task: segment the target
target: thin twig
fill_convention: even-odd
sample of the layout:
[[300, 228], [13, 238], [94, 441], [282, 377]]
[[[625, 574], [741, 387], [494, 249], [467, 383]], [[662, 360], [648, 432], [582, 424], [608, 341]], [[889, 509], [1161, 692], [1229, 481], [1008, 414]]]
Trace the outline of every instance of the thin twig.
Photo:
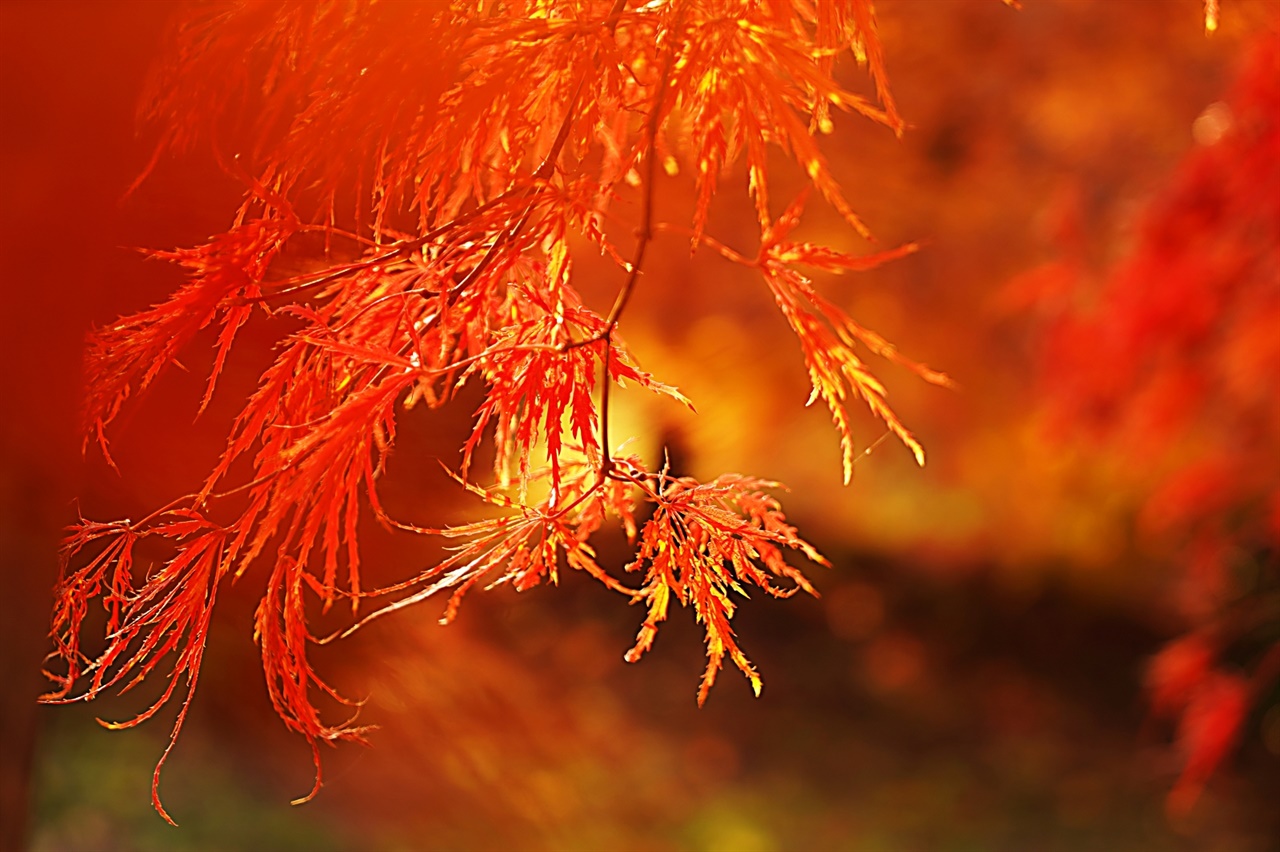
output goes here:
[[[610, 388], [610, 370], [613, 353], [613, 333], [634, 291], [653, 232], [653, 203], [656, 174], [656, 141], [661, 124], [662, 112], [670, 77], [674, 47], [668, 46], [648, 122], [648, 140], [646, 152], [646, 173], [640, 223], [636, 232], [637, 244], [627, 277], [618, 294], [608, 316], [602, 338], [605, 343], [602, 370], [601, 395], [600, 441], [604, 456], [601, 477], [606, 477], [612, 467], [611, 446], [609, 439]], [[683, 17], [683, 6], [677, 16], [674, 27], [667, 30], [667, 35], [674, 36]]]

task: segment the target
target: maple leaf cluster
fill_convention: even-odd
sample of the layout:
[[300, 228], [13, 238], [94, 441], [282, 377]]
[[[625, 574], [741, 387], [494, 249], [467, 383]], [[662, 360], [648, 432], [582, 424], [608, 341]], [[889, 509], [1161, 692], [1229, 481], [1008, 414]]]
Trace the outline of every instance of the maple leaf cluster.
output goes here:
[[[1175, 722], [1185, 768], [1167, 800], [1171, 813], [1184, 814], [1195, 802], [1213, 771], [1237, 744], [1250, 709], [1266, 698], [1280, 675], [1280, 642], [1276, 642], [1276, 607], [1280, 597], [1280, 417], [1275, 395], [1280, 363], [1280, 39], [1268, 33], [1255, 45], [1230, 96], [1205, 111], [1195, 127], [1200, 146], [1185, 159], [1169, 188], [1142, 216], [1133, 249], [1106, 276], [1090, 307], [1060, 316], [1047, 338], [1043, 379], [1060, 423], [1084, 430], [1127, 454], [1154, 481], [1137, 518], [1141, 541], [1178, 567], [1172, 603], [1189, 630], [1160, 650], [1146, 674], [1154, 715]], [[1059, 292], [1079, 288], [1087, 278], [1083, 261], [1068, 250], [1066, 257], [1020, 282]]]
[[[196, 248], [150, 253], [184, 268], [188, 281], [168, 300], [92, 333], [88, 347], [84, 434], [107, 452], [107, 431], [128, 398], [139, 394], [208, 325], [220, 328], [203, 408], [243, 324], [270, 314], [288, 320], [273, 359], [233, 423], [223, 454], [202, 485], [139, 521], [80, 521], [68, 532], [54, 616], [50, 703], [85, 700], [144, 679], [171, 655], [168, 686], [157, 702], [122, 728], [153, 716], [185, 679], [186, 695], [170, 740], [176, 739], [193, 696], [218, 589], [261, 563], [266, 577], [254, 624], [271, 700], [284, 722], [312, 745], [320, 789], [319, 744], [364, 737], [354, 717], [332, 724], [314, 707], [317, 696], [343, 700], [310, 666], [311, 617], [339, 602], [350, 606], [355, 626], [447, 591], [446, 621], [476, 584], [530, 587], [579, 569], [648, 609], [629, 661], [645, 653], [674, 601], [691, 608], [706, 632], [708, 662], [697, 697], [702, 703], [726, 657], [760, 690], [760, 680], [730, 629], [737, 598], [753, 585], [777, 596], [815, 590], [784, 554], [827, 563], [786, 521], [767, 481], [729, 474], [702, 484], [618, 455], [609, 422], [611, 388], [628, 384], [688, 404], [679, 392], [642, 371], [618, 330], [654, 237], [673, 229], [757, 271], [797, 335], [814, 390], [838, 426], [847, 481], [855, 454], [847, 402], [860, 398], [923, 463], [923, 449], [889, 407], [859, 351], [863, 347], [944, 385], [947, 378], [905, 358], [822, 296], [799, 268], [861, 271], [914, 250], [913, 245], [861, 257], [789, 239], [803, 206], [797, 201], [775, 222], [770, 213], [768, 148], [781, 148], [855, 231], [867, 233], [830, 173], [817, 138], [833, 129], [833, 112], [855, 113], [899, 131], [870, 0], [679, 0], [632, 5], [624, 0], [319, 4], [297, 0], [243, 0], [193, 5], [174, 21], [169, 60], [158, 67], [141, 111], [162, 136], [155, 156], [207, 142], [224, 169], [245, 184], [245, 199], [227, 231]], [[404, 408], [449, 405], [467, 382], [484, 388], [454, 479], [504, 515], [454, 527], [425, 528], [390, 518], [377, 494]], [[357, 526], [366, 510], [390, 527], [453, 541], [453, 554], [395, 586], [362, 586]], [[708, 210], [724, 171], [744, 159], [762, 239], [754, 259], [709, 236]], [[291, 240], [305, 233], [352, 246], [356, 258], [283, 279], [273, 270]], [[636, 588], [599, 565], [589, 537], [611, 518], [636, 542]], [[575, 284], [574, 258], [584, 251], [608, 257], [616, 273], [616, 298], [606, 310], [586, 304]], [[657, 178], [682, 170], [693, 174], [696, 200], [687, 227], [653, 219]], [[852, 54], [874, 80], [876, 103], [850, 93], [832, 75], [841, 54]], [[96, 600], [108, 613], [105, 651], [91, 657], [80, 647], [88, 608]], [[493, 484], [474, 479], [471, 460], [485, 441], [494, 447]], [[158, 568], [136, 565], [135, 549], [167, 551]], [[547, 496], [529, 498], [535, 480]]]

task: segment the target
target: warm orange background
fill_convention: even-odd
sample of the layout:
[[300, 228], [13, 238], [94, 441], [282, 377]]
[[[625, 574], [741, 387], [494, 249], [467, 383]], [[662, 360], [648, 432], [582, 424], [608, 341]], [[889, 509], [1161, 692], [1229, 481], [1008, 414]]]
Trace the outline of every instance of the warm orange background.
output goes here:
[[[1192, 147], [1191, 123], [1225, 91], [1250, 36], [1274, 24], [1275, 3], [1224, 0], [1222, 30], [1206, 39], [1199, 2], [1028, 1], [1020, 12], [993, 0], [884, 1], [879, 12], [894, 94], [911, 128], [900, 142], [884, 129], [848, 117], [826, 146], [850, 199], [884, 246], [926, 240], [923, 252], [869, 274], [822, 282], [856, 318], [961, 383], [952, 393], [879, 365], [897, 408], [931, 453], [924, 471], [888, 441], [860, 463], [853, 486], [840, 487], [837, 438], [821, 408], [802, 409], [807, 390], [796, 346], [760, 284], [676, 239], [655, 260], [623, 330], [645, 367], [695, 399], [697, 418], [624, 397], [620, 425], [633, 424], [651, 455], [662, 435], [679, 435], [685, 467], [703, 477], [730, 469], [786, 481], [789, 515], [838, 565], [815, 578], [823, 600], [747, 601], [735, 626], [767, 682], [759, 701], [729, 672], [700, 712], [693, 702], [702, 651], [693, 625], [670, 623], [642, 664], [621, 662], [641, 616], [614, 596], [573, 577], [559, 588], [472, 596], [456, 624], [441, 630], [431, 604], [316, 654], [347, 694], [370, 697], [362, 718], [382, 726], [370, 751], [348, 746], [327, 755], [325, 791], [302, 809], [286, 803], [310, 788], [310, 757], [271, 715], [250, 635], [252, 574], [221, 602], [196, 706], [160, 789], [181, 828], [169, 829], [148, 808], [150, 770], [168, 732], [160, 720], [130, 733], [107, 734], [92, 717], [126, 718], [132, 700], [94, 707], [36, 708], [56, 538], [78, 494], [87, 515], [128, 516], [170, 497], [210, 465], [239, 393], [253, 387], [254, 336], [207, 417], [192, 427], [201, 380], [174, 372], [120, 419], [115, 448], [126, 477], [116, 479], [94, 455], [82, 464], [75, 429], [81, 337], [88, 326], [146, 306], [177, 284], [176, 273], [124, 248], [192, 245], [225, 228], [238, 191], [201, 153], [166, 161], [134, 197], [120, 197], [152, 152], [131, 118], [142, 77], [158, 50], [167, 4], [156, 2], [2, 2], [0, 8], [2, 317], [0, 329], [0, 514], [3, 782], [0, 847], [16, 846], [25, 817], [35, 849], [391, 848], [774, 849], [1266, 849], [1280, 828], [1273, 806], [1280, 773], [1256, 718], [1242, 752], [1186, 823], [1169, 824], [1161, 803], [1178, 767], [1162, 738], [1142, 726], [1141, 663], [1177, 625], [1158, 604], [1168, 567], [1134, 552], [1129, 526], [1142, 486], [1110, 458], [1046, 436], [1034, 387], [1032, 321], [1002, 312], [998, 295], [1012, 278], [1054, 256], [1054, 219], [1071, 202], [1083, 208], [1089, 258], [1100, 270], [1122, 253], [1134, 218]], [[389, 484], [392, 501], [430, 503], [464, 517], [468, 503], [417, 475], [456, 448], [463, 411], [444, 422], [413, 417]], [[708, 232], [746, 251], [755, 247], [740, 174], [726, 178]], [[806, 233], [850, 252], [869, 249], [814, 202]], [[413, 551], [374, 539], [368, 559], [385, 580], [417, 568]], [[678, 178], [661, 187], [659, 217], [686, 216], [690, 188]], [[865, 418], [864, 444], [882, 430]]]

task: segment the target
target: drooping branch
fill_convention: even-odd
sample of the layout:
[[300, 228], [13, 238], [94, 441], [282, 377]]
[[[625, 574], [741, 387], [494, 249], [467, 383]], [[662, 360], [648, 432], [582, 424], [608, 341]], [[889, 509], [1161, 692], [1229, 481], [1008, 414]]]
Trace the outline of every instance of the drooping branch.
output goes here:
[[[90, 678], [83, 699], [153, 670], [158, 655], [181, 648], [174, 672], [193, 686], [218, 580], [266, 560], [270, 568], [254, 623], [271, 701], [286, 725], [311, 743], [320, 788], [319, 743], [362, 738], [354, 719], [324, 722], [315, 699], [342, 701], [307, 661], [309, 608], [349, 602], [356, 626], [447, 591], [446, 620], [476, 584], [553, 582], [567, 565], [650, 607], [630, 660], [641, 656], [673, 601], [691, 608], [706, 630], [708, 661], [698, 696], [701, 703], [726, 657], [760, 686], [730, 627], [736, 596], [753, 584], [780, 596], [813, 587], [782, 558], [786, 551], [826, 564], [784, 519], [767, 482], [730, 475], [705, 483], [647, 471], [641, 459], [614, 457], [612, 385], [628, 383], [687, 404], [681, 393], [642, 371], [618, 332], [653, 251], [658, 166], [694, 159], [697, 198], [691, 215], [695, 244], [719, 245], [702, 233], [720, 173], [742, 157], [763, 228], [769, 228], [766, 148], [781, 147], [845, 219], [865, 233], [828, 170], [811, 131], [828, 127], [833, 107], [897, 127], [868, 0], [741, 4], [694, 0], [628, 6], [627, 0], [487, 4], [377, 4], [357, 9], [298, 0], [212, 6], [177, 29], [174, 59], [158, 76], [145, 113], [164, 124], [164, 142], [180, 148], [207, 136], [223, 166], [246, 183], [247, 197], [227, 232], [201, 248], [161, 255], [188, 267], [189, 281], [167, 304], [108, 326], [91, 346], [89, 426], [105, 447], [105, 427], [205, 325], [222, 324], [206, 404], [239, 328], [259, 310], [287, 318], [274, 360], [232, 424], [225, 449], [201, 489], [141, 524], [81, 522], [71, 533], [55, 625], [56, 701]], [[511, 514], [455, 527], [422, 528], [390, 517], [379, 500], [378, 483], [395, 443], [401, 407], [446, 405], [466, 382], [482, 385], [483, 398], [462, 451], [460, 485]], [[448, 538], [461, 549], [407, 580], [376, 590], [363, 586], [357, 532], [366, 510], [389, 527]], [[799, 258], [762, 252], [754, 264], [785, 282], [798, 307], [838, 330], [805, 348], [811, 366], [832, 350], [879, 343], [789, 276], [793, 261], [864, 268], [808, 246]], [[270, 273], [293, 233], [341, 234], [362, 247], [363, 257], [271, 282]], [[588, 308], [572, 284], [578, 236], [618, 263], [623, 275], [607, 315]], [[589, 538], [611, 519], [639, 543], [640, 589], [631, 588], [598, 566]], [[836, 52], [863, 51], [883, 109], [845, 91], [831, 77]], [[630, 260], [624, 260], [605, 231], [619, 221], [607, 205], [624, 181], [639, 190]], [[89, 601], [98, 599], [110, 610], [110, 659], [84, 660], [78, 645]], [[132, 543], [143, 537], [165, 540], [173, 551], [165, 573], [139, 580], [132, 575]], [[473, 482], [469, 462], [485, 440], [494, 442], [494, 478], [513, 498]], [[333, 200], [352, 187], [359, 201], [355, 224], [339, 229]], [[105, 548], [80, 570], [69, 564], [89, 544]], [[248, 118], [252, 132], [240, 141], [221, 136]], [[641, 525], [635, 501], [653, 503], [655, 518]], [[546, 497], [528, 504], [532, 483], [548, 484]], [[377, 596], [383, 606], [360, 619], [359, 609]], [[251, 466], [245, 482], [234, 482], [238, 463]]]

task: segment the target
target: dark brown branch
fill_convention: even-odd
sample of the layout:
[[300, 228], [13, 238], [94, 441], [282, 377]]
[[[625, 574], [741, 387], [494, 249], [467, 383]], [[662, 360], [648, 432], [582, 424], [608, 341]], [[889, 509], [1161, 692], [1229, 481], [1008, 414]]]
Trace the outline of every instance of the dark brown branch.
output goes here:
[[[604, 457], [601, 477], [607, 476], [612, 470], [611, 445], [609, 441], [610, 373], [612, 354], [613, 333], [631, 297], [642, 268], [648, 245], [653, 235], [653, 202], [655, 187], [657, 150], [656, 141], [661, 125], [662, 113], [670, 78], [674, 46], [668, 46], [648, 122], [648, 139], [646, 151], [646, 172], [640, 222], [636, 231], [637, 243], [633, 259], [629, 265], [628, 275], [617, 296], [606, 321], [606, 325], [601, 337], [605, 343], [602, 368], [600, 442]], [[669, 35], [678, 30], [683, 14], [683, 7], [678, 14], [673, 28], [667, 31]]]

